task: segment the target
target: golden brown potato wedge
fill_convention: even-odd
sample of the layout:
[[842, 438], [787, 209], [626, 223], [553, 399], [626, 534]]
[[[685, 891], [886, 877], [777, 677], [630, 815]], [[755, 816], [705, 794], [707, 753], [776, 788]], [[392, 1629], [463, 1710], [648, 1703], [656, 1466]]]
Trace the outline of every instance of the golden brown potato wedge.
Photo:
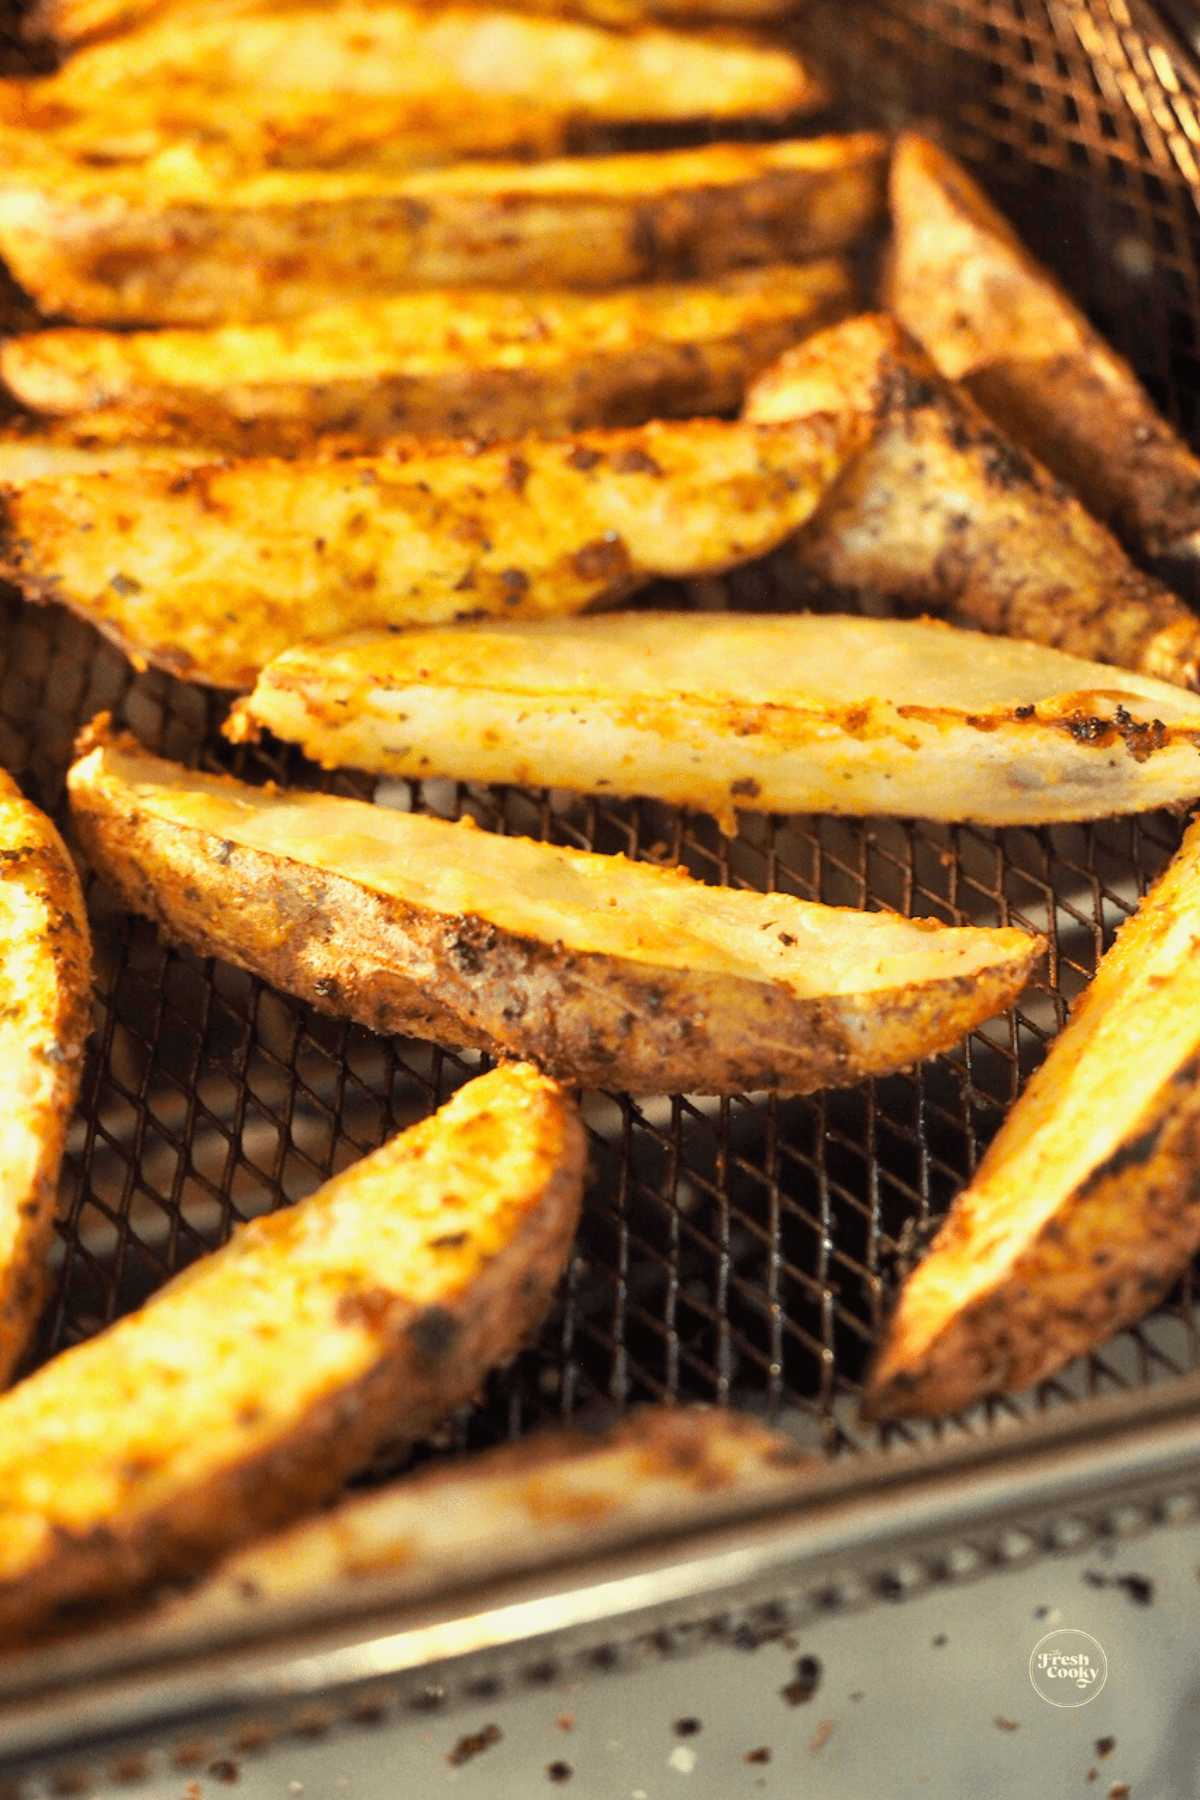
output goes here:
[[1100, 817], [1194, 800], [1200, 793], [1200, 701], [1177, 688], [1015, 640], [995, 639], [934, 622], [817, 615], [759, 617], [738, 613], [660, 614], [637, 612], [566, 620], [498, 621], [357, 637], [287, 650], [263, 671], [252, 695], [237, 706], [224, 729], [237, 742], [265, 727], [326, 767], [352, 766], [401, 777], [440, 776], [652, 797], [713, 812], [732, 830], [734, 810], [889, 814], [1005, 825]]
[[361, 97], [430, 97], [452, 107], [462, 97], [515, 101], [581, 119], [611, 121], [721, 118], [794, 111], [825, 98], [822, 86], [797, 57], [783, 46], [731, 35], [705, 35], [651, 23], [617, 32], [585, 22], [492, 5], [410, 5], [401, 0], [342, 0], [337, 6], [296, 2], [288, 6], [251, 11], [165, 14], [118, 38], [78, 51], [57, 74], [37, 84], [51, 99], [93, 107], [109, 96], [122, 102], [149, 93], [180, 109], [209, 92], [242, 91], [250, 107], [274, 93], [340, 94], [349, 104]]
[[249, 687], [263, 663], [293, 642], [370, 625], [428, 623], [495, 611], [513, 617], [576, 611], [629, 592], [653, 575], [716, 572], [774, 547], [805, 521], [854, 448], [861, 422], [849, 414], [844, 425], [821, 418], [768, 427], [699, 419], [547, 440], [528, 438], [486, 447], [412, 440], [374, 458], [139, 469], [28, 484], [7, 496], [8, 564], [27, 593], [73, 606], [137, 657], [217, 686]]
[[43, 310], [87, 322], [209, 324], [296, 316], [351, 296], [455, 284], [605, 289], [635, 281], [707, 278], [737, 267], [822, 255], [853, 243], [882, 213], [885, 144], [874, 134], [512, 164], [468, 163], [406, 175], [379, 169], [272, 170], [246, 177], [223, 177], [189, 143], [180, 143], [142, 168], [92, 169], [53, 148], [42, 133], [8, 131], [0, 142], [0, 255]]
[[90, 1024], [90, 941], [84, 900], [72, 861], [51, 822], [24, 798], [8, 774], [0, 773], [0, 1027], [0, 1382], [6, 1382], [27, 1345], [49, 1285], [46, 1258], [53, 1238], [59, 1168], [83, 1068], [83, 1046]]
[[149, 1625], [151, 1632], [165, 1624], [198, 1635], [211, 1626], [320, 1601], [322, 1608], [359, 1599], [365, 1582], [386, 1586], [389, 1600], [409, 1599], [573, 1557], [593, 1557], [652, 1531], [694, 1529], [744, 1509], [793, 1495], [807, 1458], [788, 1438], [748, 1416], [713, 1407], [645, 1406], [619, 1421], [551, 1431], [402, 1479], [232, 1555], [193, 1593], [166, 1606]]
[[582, 1127], [558, 1086], [527, 1067], [508, 1067], [471, 1082], [437, 1113], [334, 1178], [308, 1200], [240, 1228], [228, 1244], [175, 1278], [139, 1311], [44, 1366], [0, 1400], [0, 1631], [10, 1638], [53, 1617], [57, 1608], [132, 1589], [154, 1576], [200, 1571], [224, 1550], [316, 1506], [385, 1441], [417, 1438], [473, 1394], [489, 1368], [512, 1357], [546, 1309], [568, 1256], [578, 1216], [586, 1156]]
[[[26, 36], [34, 40], [49, 37], [66, 46], [121, 32], [150, 18], [168, 14], [182, 21], [273, 10], [262, 0], [40, 0], [23, 14]], [[518, 11], [589, 19], [604, 25], [623, 26], [660, 18], [721, 20], [739, 23], [782, 17], [794, 9], [795, 0], [509, 0]]]
[[701, 884], [679, 871], [456, 826], [439, 819], [312, 793], [279, 793], [189, 772], [101, 734], [69, 777], [74, 824], [91, 862], [129, 907], [158, 919], [172, 938], [248, 968], [320, 1007], [374, 1028], [529, 1057], [566, 1080], [642, 1092], [733, 1092], [764, 1087], [800, 1092], [896, 1069], [949, 1046], [1016, 997], [1043, 944], [1018, 930], [963, 929]]
[[875, 1416], [955, 1412], [988, 1393], [1017, 1390], [1041, 1379], [1146, 1313], [1200, 1247], [1200, 962], [1200, 824], [1192, 824], [1179, 854], [1125, 926], [989, 1150], [969, 1187], [959, 1196], [928, 1254], [904, 1287], [866, 1391], [866, 1405]]
[[959, 164], [923, 137], [909, 131], [897, 143], [891, 170], [891, 200], [895, 231], [889, 287], [892, 310], [923, 345], [944, 376], [962, 381], [991, 418], [1075, 490], [1093, 514], [1105, 521], [1135, 554], [1189, 565], [1193, 583], [1200, 577], [1200, 462], [1153, 405], [1134, 374], [1038, 262]]
[[888, 317], [872, 315], [835, 326], [786, 353], [751, 389], [743, 416], [756, 421], [855, 410], [875, 419], [873, 439], [795, 543], [796, 561], [820, 584], [877, 606], [881, 600], [909, 609], [942, 611], [989, 632], [1012, 635], [1192, 688], [1200, 684], [1200, 620], [1157, 580], [1133, 567], [1110, 532], [990, 421], [967, 394], [942, 380], [927, 358]]
[[77, 429], [108, 437], [201, 444], [232, 454], [288, 454], [311, 448], [317, 432], [355, 436], [365, 450], [403, 432], [515, 435], [641, 424], [652, 418], [724, 412], [740, 406], [746, 383], [794, 342], [849, 310], [853, 282], [844, 261], [832, 259], [734, 272], [709, 283], [650, 284], [599, 295], [533, 290], [436, 290], [353, 301], [286, 323], [129, 333], [65, 328], [10, 338], [0, 346], [0, 376], [21, 402], [36, 412], [75, 417]]
[[212, 451], [144, 442], [99, 442], [87, 436], [78, 436], [71, 430], [52, 427], [45, 433], [21, 429], [9, 432], [0, 430], [0, 490], [16, 490], [29, 482], [122, 469], [138, 469], [161, 464], [175, 469], [212, 462]]

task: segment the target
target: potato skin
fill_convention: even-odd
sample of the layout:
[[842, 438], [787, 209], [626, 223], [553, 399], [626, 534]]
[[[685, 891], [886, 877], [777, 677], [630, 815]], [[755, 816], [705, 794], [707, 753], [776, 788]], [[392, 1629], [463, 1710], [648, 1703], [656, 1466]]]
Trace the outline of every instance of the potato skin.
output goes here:
[[[27, 1345], [51, 1282], [46, 1259], [53, 1239], [59, 1169], [83, 1069], [83, 1047], [91, 1022], [91, 953], [85, 901], [76, 872], [62, 840], [48, 819], [23, 798], [15, 783], [0, 771], [0, 978], [5, 988], [5, 1016], [0, 1026], [0, 1107], [7, 1121], [0, 1137], [0, 1229], [7, 1252], [0, 1261], [0, 1383], [7, 1382]], [[10, 897], [16, 901], [16, 916], [10, 916]]]
[[[296, 1517], [327, 1497], [384, 1442], [419, 1436], [474, 1394], [487, 1369], [511, 1357], [542, 1317], [567, 1258], [577, 1221], [586, 1156], [583, 1128], [558, 1086], [526, 1067], [500, 1069], [470, 1084], [435, 1116], [335, 1179], [311, 1199], [242, 1228], [228, 1245], [175, 1279], [141, 1311], [47, 1365], [0, 1403], [0, 1496], [5, 1500], [6, 1540], [0, 1548], [0, 1633], [11, 1643], [45, 1631], [66, 1606], [79, 1618], [87, 1604], [165, 1576], [196, 1573], [222, 1551]], [[205, 1304], [218, 1317], [222, 1284], [246, 1256], [270, 1269], [287, 1262], [289, 1241], [312, 1231], [317, 1209], [336, 1186], [343, 1231], [353, 1224], [355, 1184], [382, 1158], [402, 1176], [422, 1158], [438, 1170], [445, 1156], [448, 1180], [471, 1170], [499, 1196], [498, 1227], [484, 1217], [491, 1253], [470, 1259], [465, 1278], [455, 1269], [433, 1302], [413, 1303], [393, 1270], [376, 1269], [351, 1282], [338, 1270], [336, 1246], [315, 1306], [328, 1308], [327, 1331], [367, 1336], [353, 1379], [310, 1384], [312, 1397], [299, 1417], [261, 1429], [250, 1408], [220, 1421], [206, 1417], [198, 1472], [186, 1432], [166, 1453], [166, 1471], [149, 1460], [139, 1433], [138, 1392], [161, 1381], [153, 1350], [148, 1369], [134, 1357], [135, 1380], [84, 1469], [85, 1444], [76, 1432], [65, 1451], [51, 1450], [51, 1478], [32, 1472], [39, 1503], [30, 1511], [27, 1436], [35, 1443], [42, 1419], [72, 1406], [77, 1371], [113, 1368], [114, 1392], [129, 1382], [130, 1348], [149, 1329], [153, 1346], [169, 1341], [163, 1325], [189, 1290], [201, 1289]], [[266, 1354], [258, 1341], [247, 1349], [268, 1375], [281, 1358], [303, 1357], [309, 1329], [285, 1314], [275, 1317]], [[503, 1160], [515, 1145], [530, 1188], [515, 1194]], [[111, 1508], [87, 1497], [93, 1481], [112, 1487]], [[95, 1374], [82, 1391], [94, 1404]]]
[[801, 997], [772, 979], [676, 968], [518, 935], [476, 915], [452, 915], [413, 905], [316, 868], [222, 840], [212, 832], [155, 818], [137, 806], [136, 790], [76, 764], [70, 783], [75, 831], [92, 864], [127, 905], [157, 920], [171, 937], [203, 955], [215, 954], [328, 1011], [383, 1033], [412, 1033], [442, 1043], [528, 1058], [566, 1082], [646, 1093], [737, 1093], [767, 1086], [798, 1094], [894, 1070], [957, 1043], [967, 1031], [1014, 1000], [1043, 946], [1036, 938], [1014, 954], [1013, 933], [997, 943], [996, 962], [977, 971], [875, 992]]
[[829, 410], [841, 393], [845, 405], [874, 414], [875, 437], [794, 542], [795, 560], [812, 578], [850, 597], [885, 596], [907, 611], [936, 610], [991, 633], [1023, 637], [1083, 657], [1124, 667], [1193, 689], [1200, 686], [1200, 620], [1162, 584], [1132, 565], [1113, 536], [1052, 477], [1002, 433], [965, 392], [948, 384], [894, 322], [879, 315], [836, 325], [787, 353], [751, 390], [744, 416], [753, 420], [785, 417], [790, 390], [797, 412], [810, 402]]
[[702, 278], [749, 264], [802, 259], [847, 247], [875, 223], [882, 209], [885, 146], [877, 136], [860, 136], [565, 160], [528, 166], [466, 163], [420, 175], [365, 176], [353, 171], [276, 171], [242, 184], [199, 183], [195, 197], [167, 196], [142, 176], [54, 178], [33, 168], [0, 183], [0, 254], [43, 311], [86, 322], [205, 324], [296, 316], [350, 295], [450, 284], [608, 288], [639, 281]]

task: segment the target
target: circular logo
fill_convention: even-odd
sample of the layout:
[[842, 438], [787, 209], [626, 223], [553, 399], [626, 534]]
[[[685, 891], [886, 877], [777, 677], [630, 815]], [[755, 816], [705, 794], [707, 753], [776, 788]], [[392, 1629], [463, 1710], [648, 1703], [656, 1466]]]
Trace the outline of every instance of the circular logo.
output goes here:
[[1035, 1647], [1030, 1657], [1029, 1670], [1031, 1682], [1040, 1697], [1056, 1707], [1071, 1708], [1082, 1706], [1094, 1699], [1104, 1686], [1107, 1678], [1107, 1661], [1104, 1650], [1095, 1638], [1082, 1631], [1070, 1628], [1062, 1628], [1045, 1635]]

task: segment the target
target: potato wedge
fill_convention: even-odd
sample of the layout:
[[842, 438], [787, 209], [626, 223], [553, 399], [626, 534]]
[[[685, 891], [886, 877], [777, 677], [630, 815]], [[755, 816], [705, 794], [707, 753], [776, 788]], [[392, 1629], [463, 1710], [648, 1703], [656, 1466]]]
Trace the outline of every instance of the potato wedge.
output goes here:
[[826, 98], [823, 86], [794, 54], [782, 46], [746, 38], [706, 36], [652, 23], [615, 32], [590, 23], [492, 5], [410, 5], [401, 0], [341, 0], [341, 4], [297, 4], [253, 11], [165, 14], [112, 41], [81, 49], [54, 75], [36, 85], [52, 100], [94, 106], [110, 95], [121, 103], [149, 93], [178, 110], [211, 91], [240, 90], [252, 107], [275, 92], [366, 97], [430, 97], [450, 108], [459, 98], [477, 97], [536, 105], [569, 118], [609, 121], [722, 118], [796, 111]]
[[1025, 1388], [1145, 1314], [1200, 1247], [1200, 969], [1200, 823], [1191, 825], [1178, 855], [1124, 927], [1059, 1035], [901, 1295], [865, 1392], [873, 1416], [954, 1412], [986, 1394]]
[[9, 567], [27, 593], [74, 607], [133, 654], [194, 680], [247, 688], [264, 662], [293, 642], [368, 625], [410, 625], [498, 611], [513, 617], [576, 611], [629, 592], [654, 575], [718, 571], [775, 547], [806, 520], [854, 447], [862, 423], [849, 415], [844, 426], [822, 419], [762, 427], [702, 419], [546, 440], [526, 438], [489, 447], [411, 440], [376, 458], [295, 462], [249, 462], [193, 468], [152, 467], [27, 484], [6, 499]]
[[818, 583], [877, 606], [881, 599], [915, 611], [937, 610], [992, 633], [1023, 638], [1190, 688], [1200, 686], [1200, 620], [1158, 581], [1132, 566], [1113, 536], [990, 421], [967, 394], [943, 381], [924, 354], [885, 316], [867, 316], [829, 329], [788, 352], [750, 391], [743, 416], [754, 421], [858, 409], [876, 419], [874, 439], [795, 543], [796, 561]]
[[326, 1010], [372, 1027], [522, 1056], [573, 1082], [645, 1092], [733, 1092], [765, 1087], [801, 1092], [895, 1069], [949, 1046], [1016, 996], [1041, 950], [1042, 941], [1017, 930], [962, 929], [701, 884], [674, 870], [460, 827], [441, 820], [320, 794], [272, 792], [186, 771], [98, 732], [68, 778], [75, 827], [93, 865], [129, 906], [158, 920], [173, 939], [241, 965]]
[[1189, 566], [1192, 585], [1200, 579], [1200, 461], [1156, 409], [1133, 372], [1029, 252], [959, 163], [919, 135], [909, 131], [897, 143], [891, 170], [891, 199], [895, 233], [889, 286], [891, 309], [922, 344], [944, 376], [962, 381], [990, 417], [1077, 492], [1090, 511], [1106, 522], [1133, 553]]
[[43, 133], [9, 131], [0, 136], [0, 251], [18, 281], [46, 311], [87, 322], [209, 324], [296, 316], [347, 297], [453, 284], [605, 289], [634, 281], [706, 278], [740, 266], [821, 255], [850, 245], [879, 218], [882, 211], [885, 145], [875, 134], [513, 164], [467, 163], [407, 175], [368, 169], [273, 170], [247, 177], [222, 177], [191, 144], [181, 142], [142, 168], [90, 169], [49, 145]]
[[132, 1589], [154, 1576], [200, 1571], [224, 1550], [316, 1506], [385, 1441], [419, 1437], [474, 1393], [488, 1368], [511, 1357], [544, 1313], [569, 1254], [579, 1211], [586, 1156], [582, 1127], [558, 1086], [526, 1067], [508, 1067], [469, 1083], [437, 1113], [334, 1178], [308, 1200], [240, 1228], [228, 1244], [175, 1278], [139, 1311], [44, 1366], [0, 1401], [0, 1628], [10, 1638], [53, 1617], [56, 1609]]
[[849, 311], [853, 281], [844, 261], [832, 259], [734, 272], [709, 283], [644, 285], [595, 296], [564, 291], [436, 290], [350, 302], [283, 324], [140, 332], [58, 329], [14, 337], [0, 344], [0, 377], [22, 403], [37, 412], [76, 418], [76, 428], [114, 437], [199, 444], [233, 454], [274, 455], [312, 449], [315, 433], [353, 435], [366, 450], [402, 432], [514, 435], [642, 424], [653, 417], [711, 414], [738, 408], [748, 381], [799, 338]]
[[523, 783], [591, 792], [646, 795], [711, 811], [732, 831], [735, 810], [885, 814], [1006, 825], [1101, 817], [1194, 800], [1200, 793], [1200, 702], [1176, 688], [1022, 642], [989, 638], [939, 623], [815, 615], [635, 613], [559, 620], [483, 622], [396, 634], [382, 631], [282, 652], [228, 719], [226, 735], [243, 742], [265, 727], [326, 767], [352, 766], [397, 776]]
[[0, 976], [4, 997], [0, 1023], [0, 1382], [7, 1382], [27, 1345], [49, 1286], [46, 1257], [52, 1244], [59, 1169], [83, 1068], [83, 1045], [89, 1029], [91, 990], [90, 943], [84, 899], [72, 861], [51, 822], [25, 799], [9, 776], [0, 771]]
[[[560, 0], [511, 0], [517, 11], [587, 18], [603, 25], [622, 26], [660, 18], [725, 20], [738, 23], [783, 17], [792, 10], [794, 0]], [[32, 40], [50, 38], [66, 46], [128, 30], [131, 26], [168, 13], [179, 20], [195, 16], [197, 0], [37, 0], [23, 15], [25, 35]], [[223, 16], [268, 10], [264, 0], [199, 0], [199, 14], [204, 19], [219, 11]]]
[[791, 1440], [748, 1416], [713, 1407], [643, 1406], [621, 1420], [550, 1431], [400, 1480], [231, 1555], [196, 1591], [163, 1607], [148, 1628], [167, 1624], [198, 1634], [207, 1627], [317, 1600], [322, 1605], [361, 1598], [364, 1582], [386, 1583], [389, 1600], [408, 1599], [576, 1556], [592, 1557], [652, 1531], [693, 1529], [796, 1492], [798, 1472], [817, 1459], [803, 1454]]
[[74, 441], [70, 431], [52, 431], [43, 435], [26, 431], [0, 432], [0, 490], [15, 490], [31, 482], [68, 476], [165, 465], [177, 471], [182, 467], [212, 462], [212, 451], [152, 443]]

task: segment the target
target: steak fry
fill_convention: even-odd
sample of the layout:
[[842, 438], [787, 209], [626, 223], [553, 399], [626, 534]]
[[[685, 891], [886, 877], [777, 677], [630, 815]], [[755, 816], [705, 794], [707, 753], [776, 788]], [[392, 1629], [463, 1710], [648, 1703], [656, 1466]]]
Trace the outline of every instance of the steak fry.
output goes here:
[[312, 1509], [387, 1441], [418, 1437], [474, 1394], [487, 1369], [512, 1357], [545, 1311], [571, 1249], [587, 1156], [582, 1128], [559, 1088], [529, 1068], [510, 1066], [473, 1081], [436, 1114], [363, 1159], [296, 1206], [244, 1225], [223, 1248], [193, 1264], [132, 1315], [42, 1367], [0, 1402], [0, 1629], [9, 1637], [51, 1622], [57, 1609], [135, 1589], [150, 1579], [200, 1571], [223, 1550]]
[[856, 412], [875, 419], [874, 438], [794, 545], [797, 562], [816, 582], [869, 605], [884, 599], [906, 609], [942, 611], [991, 633], [1013, 635], [1192, 688], [1200, 684], [1200, 620], [1158, 581], [1134, 568], [1107, 529], [992, 424], [969, 396], [945, 382], [892, 320], [869, 315], [834, 327], [790, 351], [752, 387], [743, 416], [757, 421], [804, 417], [811, 411]]
[[737, 267], [821, 255], [854, 243], [882, 213], [885, 145], [873, 134], [514, 164], [466, 163], [411, 175], [378, 169], [280, 169], [250, 176], [223, 176], [185, 142], [141, 168], [96, 169], [55, 150], [42, 133], [9, 131], [0, 142], [0, 254], [43, 311], [94, 322], [209, 324], [296, 316], [349, 297], [455, 284], [606, 289], [635, 281], [708, 278]]
[[9, 776], [0, 772], [0, 973], [4, 1002], [0, 1012], [0, 1302], [0, 1382], [7, 1382], [26, 1347], [50, 1284], [47, 1257], [52, 1243], [60, 1163], [83, 1068], [83, 1046], [90, 1024], [90, 942], [84, 900], [72, 861], [51, 822], [25, 799]]
[[603, 1429], [585, 1420], [583, 1428], [553, 1430], [402, 1479], [232, 1555], [203, 1586], [138, 1627], [152, 1633], [168, 1624], [184, 1634], [310, 1602], [354, 1604], [365, 1581], [386, 1585], [390, 1601], [412, 1598], [572, 1557], [593, 1557], [650, 1532], [661, 1533], [665, 1516], [674, 1532], [699, 1528], [753, 1507], [794, 1496], [804, 1465], [815, 1462], [787, 1438], [748, 1416], [708, 1407], [645, 1406]]
[[1133, 553], [1170, 562], [1194, 584], [1200, 576], [1200, 461], [1156, 410], [1134, 374], [1034, 258], [955, 160], [913, 132], [900, 138], [892, 162], [891, 199], [895, 231], [890, 286], [891, 307], [948, 378], [962, 381], [988, 414], [1073, 489], [1096, 516], [1106, 521]]
[[849, 310], [851, 273], [841, 260], [736, 271], [710, 283], [644, 285], [593, 296], [566, 291], [438, 290], [349, 302], [288, 323], [129, 333], [62, 328], [11, 338], [0, 345], [0, 376], [24, 406], [76, 419], [76, 428], [99, 437], [203, 444], [236, 455], [311, 453], [320, 433], [334, 433], [366, 450], [402, 432], [515, 435], [641, 424], [654, 417], [720, 413], [740, 406], [747, 382], [794, 342]]
[[1176, 688], [1015, 640], [987, 638], [938, 623], [819, 615], [665, 614], [638, 612], [565, 620], [483, 622], [396, 634], [380, 632], [282, 652], [230, 716], [225, 734], [242, 742], [265, 727], [326, 767], [352, 766], [400, 777], [436, 777], [644, 795], [713, 812], [731, 832], [737, 807], [758, 811], [886, 814], [1003, 825], [1095, 817], [1183, 802], [1200, 795], [1200, 702]]
[[1192, 824], [1179, 854], [1127, 923], [988, 1151], [969, 1187], [957, 1198], [927, 1257], [906, 1283], [866, 1390], [866, 1406], [874, 1416], [955, 1412], [988, 1393], [1017, 1390], [1036, 1382], [1146, 1313], [1200, 1246], [1200, 960], [1200, 824]]
[[269, 657], [296, 641], [372, 625], [409, 625], [489, 612], [520, 616], [576, 611], [630, 592], [654, 575], [717, 572], [775, 547], [806, 520], [854, 447], [862, 423], [850, 414], [843, 425], [822, 418], [766, 427], [699, 419], [546, 441], [530, 438], [486, 448], [412, 441], [385, 456], [337, 461], [249, 462], [193, 468], [145, 467], [26, 484], [8, 496], [9, 559], [15, 578], [34, 597], [64, 601], [138, 657], [195, 680], [246, 688]]
[[128, 906], [159, 920], [171, 938], [249, 969], [320, 1007], [383, 1032], [409, 1032], [436, 1042], [527, 1056], [565, 1080], [641, 1092], [738, 1092], [767, 1086], [797, 1093], [891, 1071], [947, 1047], [1015, 998], [1044, 945], [1021, 931], [958, 928], [701, 884], [678, 870], [585, 853], [326, 795], [269, 791], [186, 771], [101, 732], [68, 777], [75, 826], [92, 864]]

